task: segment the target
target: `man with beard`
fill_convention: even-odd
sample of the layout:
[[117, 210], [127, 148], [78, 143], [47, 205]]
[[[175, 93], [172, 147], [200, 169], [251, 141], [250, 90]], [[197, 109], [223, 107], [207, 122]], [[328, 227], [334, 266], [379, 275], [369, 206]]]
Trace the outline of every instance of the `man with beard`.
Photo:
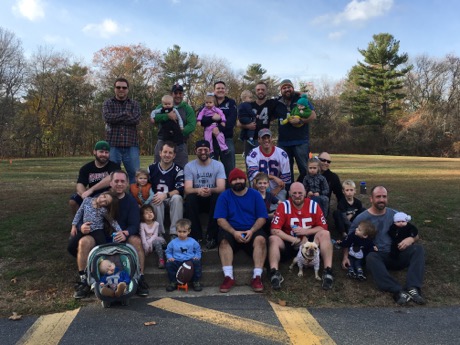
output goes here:
[[[309, 101], [309, 106], [312, 111], [310, 116], [308, 118], [292, 117], [289, 120], [287, 124], [279, 124], [279, 133], [278, 146], [282, 148], [289, 156], [292, 182], [294, 180], [294, 172], [293, 168], [294, 160], [295, 159], [300, 175], [306, 176], [306, 166], [310, 151], [309, 142], [309, 123], [316, 119], [316, 114], [313, 107]], [[292, 82], [288, 79], [281, 81], [280, 88], [281, 95], [278, 99], [279, 103], [285, 108], [282, 114], [283, 119], [292, 111], [300, 97], [299, 93], [294, 92], [294, 88]]]
[[263, 229], [268, 216], [265, 204], [259, 192], [246, 186], [247, 178], [245, 174], [242, 170], [235, 168], [230, 172], [228, 180], [230, 187], [219, 196], [216, 206], [214, 216], [217, 220], [219, 227], [219, 233], [218, 237], [219, 245], [219, 254], [225, 278], [220, 288], [220, 292], [227, 292], [232, 288], [235, 283], [233, 272], [233, 253], [239, 249], [243, 249], [247, 253], [252, 256], [254, 264], [253, 276], [251, 282], [252, 289], [256, 292], [263, 292], [263, 286], [261, 278], [266, 255], [266, 241], [267, 235]]
[[186, 198], [185, 201], [185, 217], [191, 221], [191, 237], [200, 242], [203, 236], [202, 231], [201, 224], [199, 216], [200, 212], [209, 212], [206, 247], [209, 249], [214, 248], [217, 244], [217, 223], [213, 216], [216, 202], [219, 194], [225, 190], [225, 181], [226, 177], [224, 167], [222, 163], [210, 158], [210, 145], [208, 141], [204, 140], [198, 140], [195, 145], [196, 159], [187, 163], [184, 169], [184, 190]]
[[96, 196], [101, 193], [108, 190], [110, 186], [110, 173], [120, 169], [120, 165], [109, 160], [110, 154], [110, 145], [105, 141], [98, 141], [95, 145], [93, 152], [95, 159], [80, 168], [77, 180], [76, 191], [70, 198], [69, 205], [74, 216], [81, 204], [86, 197], [91, 197]]
[[106, 140], [111, 144], [110, 153], [110, 159], [119, 165], [122, 161], [129, 177], [130, 183], [135, 183], [135, 175], [140, 166], [140, 161], [139, 140], [137, 130], [140, 121], [141, 113], [139, 103], [134, 100], [128, 98], [129, 84], [126, 78], [116, 78], [114, 85], [114, 90], [115, 96], [103, 102], [103, 117], [106, 124]]
[[[255, 130], [254, 138], [258, 138], [258, 132], [264, 128], [269, 129], [271, 121], [276, 118], [283, 113], [283, 108], [282, 104], [275, 99], [267, 99], [267, 84], [264, 82], [260, 82], [256, 84], [255, 89], [256, 100], [251, 103], [254, 113], [255, 111], [256, 118], [255, 122], [248, 124], [243, 124], [238, 121], [237, 126], [244, 129]], [[245, 146], [245, 151], [244, 151], [246, 155], [255, 147], [246, 141]], [[257, 142], [255, 146], [258, 146]]]
[[296, 182], [291, 185], [289, 193], [290, 197], [289, 199], [278, 205], [277, 209], [274, 214], [271, 225], [271, 235], [269, 238], [269, 259], [271, 279], [271, 285], [274, 290], [279, 290], [284, 279], [279, 271], [279, 263], [282, 257], [291, 259], [297, 254], [300, 244], [307, 240], [316, 242], [320, 248], [324, 269], [322, 277], [322, 289], [327, 290], [332, 289], [333, 284], [332, 265], [332, 261], [333, 251], [330, 234], [322, 211], [319, 205], [314, 201], [306, 197], [305, 187], [300, 182]]
[[[136, 201], [132, 195], [126, 193], [128, 186], [128, 176], [126, 172], [119, 170], [114, 172], [110, 176], [110, 184], [111, 190], [117, 197], [119, 201], [118, 213], [115, 219], [120, 226], [122, 231], [117, 232], [113, 239], [114, 242], [125, 242], [131, 244], [135, 249], [138, 255], [141, 275], [138, 282], [137, 294], [144, 297], [149, 294], [149, 287], [144, 278], [144, 268], [145, 256], [139, 233], [140, 217], [139, 208]], [[80, 225], [80, 231], [83, 236], [77, 236], [69, 238], [69, 252], [71, 252], [70, 247], [76, 248], [77, 256], [77, 264], [80, 276], [80, 281], [75, 288], [74, 298], [79, 299], [89, 296], [90, 288], [87, 284], [87, 279], [85, 270], [89, 253], [96, 245], [94, 238], [86, 235], [90, 232], [90, 224], [87, 222]]]
[[[378, 252], [371, 252], [366, 257], [366, 267], [370, 271], [377, 286], [380, 290], [392, 293], [395, 301], [398, 305], [405, 305], [411, 300], [418, 304], [426, 304], [425, 300], [420, 294], [425, 268], [425, 255], [424, 248], [419, 244], [414, 243], [420, 238], [418, 236], [406, 238], [398, 244], [399, 256], [395, 257], [390, 255], [392, 240], [388, 234], [390, 227], [393, 223], [393, 218], [396, 212], [395, 210], [387, 207], [388, 199], [386, 187], [381, 186], [376, 186], [371, 189], [370, 201], [371, 205], [368, 209], [357, 216], [352, 223], [348, 234], [354, 233], [361, 221], [368, 220], [374, 224], [377, 230], [377, 234], [374, 243], [378, 247]], [[406, 278], [406, 284], [405, 289], [388, 271], [389, 269], [396, 270], [400, 270], [408, 267]], [[348, 257], [348, 249], [345, 249], [342, 264], [343, 269], [348, 269], [350, 263]]]
[[169, 207], [170, 223], [171, 224], [169, 232], [170, 237], [176, 236], [176, 222], [183, 217], [183, 204], [184, 182], [184, 173], [183, 168], [175, 164], [174, 160], [176, 156], [176, 145], [172, 142], [165, 141], [160, 148], [160, 161], [151, 165], [148, 167], [149, 177], [149, 181], [155, 194], [152, 203], [157, 222], [159, 223], [159, 228], [161, 233], [165, 233], [164, 223], [165, 207]]

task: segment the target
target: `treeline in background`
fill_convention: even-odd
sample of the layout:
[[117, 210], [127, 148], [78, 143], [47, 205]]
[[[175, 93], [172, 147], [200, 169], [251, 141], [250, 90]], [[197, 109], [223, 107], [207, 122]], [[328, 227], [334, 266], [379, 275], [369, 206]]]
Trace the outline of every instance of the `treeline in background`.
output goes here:
[[[148, 119], [150, 113], [160, 102], [162, 96], [170, 92], [171, 86], [177, 82], [185, 87], [185, 99], [195, 110], [203, 103], [205, 94], [213, 90], [213, 83], [219, 79], [226, 82], [230, 97], [239, 101], [240, 92], [246, 89], [253, 91], [256, 83], [261, 80], [269, 84], [269, 97], [279, 96], [278, 83], [287, 76], [272, 76], [258, 63], [249, 64], [246, 71], [234, 71], [225, 57], [199, 56], [192, 52], [185, 52], [175, 45], [163, 52], [139, 44], [105, 47], [95, 53], [91, 65], [77, 59], [71, 53], [54, 51], [51, 47], [41, 47], [29, 58], [25, 57], [21, 42], [14, 33], [0, 27], [0, 157], [42, 157], [88, 155], [96, 141], [104, 138], [104, 122], [102, 118], [102, 102], [113, 95], [113, 82], [118, 77], [126, 77], [130, 82], [130, 97], [140, 102], [142, 111], [140, 130], [142, 155], [151, 155], [156, 141], [157, 128], [150, 125]], [[374, 36], [366, 49], [359, 49], [363, 59], [351, 67], [347, 75], [342, 81], [320, 80], [313, 81], [293, 79], [301, 92], [307, 92], [316, 109], [317, 118], [311, 126], [311, 151], [316, 152], [324, 150], [334, 153], [460, 157], [460, 58], [452, 55], [441, 57], [419, 56], [410, 57], [399, 51], [400, 43], [391, 34], [381, 33]], [[202, 129], [198, 127], [189, 143], [189, 152], [193, 154], [193, 142], [204, 135]], [[242, 144], [234, 136], [238, 152], [242, 152]]]

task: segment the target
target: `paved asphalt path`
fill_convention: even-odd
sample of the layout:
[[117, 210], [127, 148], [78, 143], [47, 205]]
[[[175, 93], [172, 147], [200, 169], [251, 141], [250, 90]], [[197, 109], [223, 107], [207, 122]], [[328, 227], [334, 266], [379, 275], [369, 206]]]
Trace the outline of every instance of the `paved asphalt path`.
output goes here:
[[[239, 344], [274, 344], [287, 343], [300, 344], [327, 343], [364, 345], [393, 344], [426, 344], [447, 345], [460, 344], [460, 306], [440, 308], [422, 307], [416, 306], [400, 308], [309, 308], [308, 311], [330, 337], [319, 342], [306, 338], [302, 340], [285, 337], [284, 341], [266, 334], [252, 334], [236, 329], [227, 328], [213, 323], [219, 317], [214, 315], [214, 310], [238, 317], [245, 324], [252, 325], [256, 323], [278, 330], [278, 334], [284, 334], [283, 326], [272, 307], [262, 295], [253, 294], [231, 295], [194, 295], [190, 292], [180, 298], [175, 298], [175, 294], [166, 296], [173, 299], [165, 299], [161, 297], [133, 298], [129, 307], [115, 306], [104, 310], [99, 303], [89, 303], [81, 308], [64, 332], [59, 344], [137, 344], [160, 344], [164, 345], [193, 344]], [[0, 345], [17, 344], [38, 317], [26, 317], [20, 321], [11, 321], [7, 319], [0, 319]], [[210, 320], [206, 322], [152, 305], [160, 301], [207, 308]], [[143, 326], [147, 321], [155, 321], [157, 325]]]

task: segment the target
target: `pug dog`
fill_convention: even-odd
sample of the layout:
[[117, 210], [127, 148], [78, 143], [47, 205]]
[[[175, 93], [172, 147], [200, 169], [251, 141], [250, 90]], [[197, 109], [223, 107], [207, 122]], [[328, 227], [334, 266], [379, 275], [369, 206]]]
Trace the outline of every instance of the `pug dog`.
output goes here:
[[288, 267], [291, 271], [296, 263], [299, 268], [298, 276], [301, 277], [303, 276], [303, 267], [313, 267], [315, 272], [315, 279], [321, 281], [319, 274], [320, 260], [320, 250], [318, 246], [315, 242], [310, 242], [308, 241], [299, 246], [299, 250], [297, 256], [293, 260], [292, 264]]

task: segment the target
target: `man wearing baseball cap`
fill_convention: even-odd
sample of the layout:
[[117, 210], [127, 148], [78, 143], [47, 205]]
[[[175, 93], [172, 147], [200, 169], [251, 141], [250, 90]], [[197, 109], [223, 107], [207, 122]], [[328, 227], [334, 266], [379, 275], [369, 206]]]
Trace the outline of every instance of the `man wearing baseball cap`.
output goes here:
[[280, 148], [275, 146], [272, 141], [272, 133], [269, 129], [263, 128], [258, 133], [259, 146], [250, 151], [246, 158], [247, 171], [250, 183], [252, 183], [254, 179], [259, 172], [265, 173], [269, 176], [271, 193], [283, 201], [286, 199], [287, 192], [285, 187], [291, 183], [291, 173], [288, 156], [286, 152]]
[[219, 254], [225, 278], [220, 287], [220, 292], [226, 293], [232, 288], [235, 283], [235, 279], [233, 275], [233, 253], [238, 250], [242, 249], [252, 256], [254, 264], [253, 276], [251, 280], [251, 287], [256, 292], [263, 292], [263, 286], [261, 278], [264, 264], [267, 253], [267, 234], [263, 228], [268, 217], [267, 211], [264, 202], [260, 193], [254, 189], [247, 188], [247, 179], [246, 175], [242, 170], [235, 168], [230, 172], [228, 180], [230, 188], [224, 191], [218, 198], [214, 214], [219, 226], [219, 232], [218, 236], [219, 246]]
[[[181, 117], [184, 125], [182, 132], [183, 138], [183, 143], [176, 145], [176, 155], [174, 159], [174, 163], [182, 168], [187, 164], [188, 160], [187, 140], [190, 134], [193, 133], [196, 127], [196, 117], [195, 112], [191, 106], [186, 102], [184, 100], [184, 87], [177, 83], [171, 87], [171, 95], [173, 98], [174, 107]], [[155, 115], [155, 123], [161, 126], [161, 124], [169, 120], [175, 120], [176, 114], [175, 112], [169, 112], [168, 114], [162, 113]], [[154, 152], [155, 156], [155, 162], [160, 162], [160, 152], [165, 142], [162, 137], [158, 137], [158, 140], [155, 146]], [[160, 104], [156, 109], [161, 109], [162, 105]]]
[[70, 198], [69, 203], [72, 215], [75, 215], [84, 198], [97, 195], [109, 189], [110, 185], [110, 173], [114, 171], [120, 170], [120, 165], [109, 160], [110, 154], [110, 145], [105, 141], [98, 141], [94, 147], [93, 154], [95, 159], [81, 167], [77, 178], [76, 191]]
[[225, 185], [226, 177], [224, 167], [222, 163], [210, 158], [210, 143], [205, 140], [198, 140], [195, 145], [196, 159], [186, 164], [184, 169], [185, 215], [192, 223], [191, 228], [191, 237], [198, 241], [202, 240], [203, 236], [199, 214], [202, 212], [209, 212], [206, 247], [209, 249], [214, 248], [217, 244], [217, 223], [213, 216], [216, 202], [219, 194], [225, 190]]
[[[309, 101], [309, 106], [312, 111], [310, 116], [307, 118], [291, 117], [287, 123], [283, 125], [279, 122], [279, 132], [278, 145], [288, 154], [291, 172], [291, 181], [294, 182], [294, 172], [293, 167], [295, 159], [300, 174], [304, 176], [306, 175], [306, 166], [310, 151], [309, 140], [309, 123], [316, 119], [316, 114], [313, 106]], [[288, 79], [283, 79], [280, 84], [280, 92], [281, 96], [277, 99], [283, 107], [283, 111], [282, 117], [286, 118], [288, 113], [290, 113], [295, 106], [300, 97], [300, 93], [294, 91], [293, 83]]]

